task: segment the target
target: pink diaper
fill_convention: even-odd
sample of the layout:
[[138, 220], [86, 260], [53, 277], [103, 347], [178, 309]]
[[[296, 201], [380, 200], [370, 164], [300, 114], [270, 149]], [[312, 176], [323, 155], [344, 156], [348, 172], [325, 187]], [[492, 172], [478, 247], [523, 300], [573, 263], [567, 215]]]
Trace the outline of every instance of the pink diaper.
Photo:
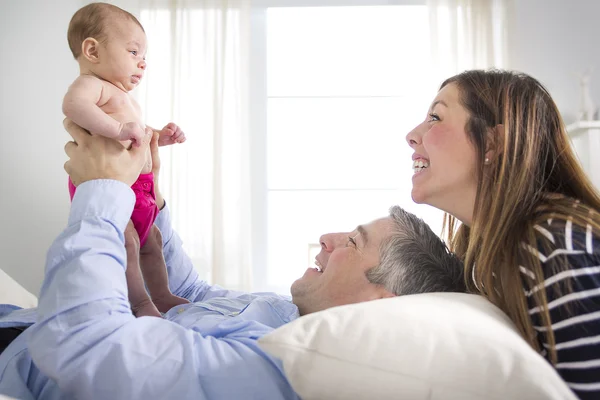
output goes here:
[[[156, 204], [156, 197], [154, 187], [153, 173], [141, 174], [136, 182], [131, 186], [136, 196], [136, 202], [132, 214], [131, 219], [139, 236], [140, 242], [140, 246], [143, 247], [148, 237], [151, 228], [158, 215], [159, 210]], [[68, 185], [71, 201], [75, 193], [76, 189], [69, 177]]]

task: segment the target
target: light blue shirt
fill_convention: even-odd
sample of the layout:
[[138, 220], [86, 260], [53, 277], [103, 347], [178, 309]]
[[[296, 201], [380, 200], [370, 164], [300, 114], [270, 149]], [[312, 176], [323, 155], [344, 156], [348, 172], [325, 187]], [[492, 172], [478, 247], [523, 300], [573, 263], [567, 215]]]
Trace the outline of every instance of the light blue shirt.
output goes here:
[[14, 306], [0, 305], [0, 327], [32, 325], [0, 355], [0, 393], [22, 399], [215, 399], [298, 399], [284, 375], [281, 362], [262, 352], [256, 340], [276, 328], [298, 317], [298, 309], [287, 298], [270, 293], [247, 294], [225, 290], [201, 281], [184, 251], [181, 240], [172, 229], [167, 208], [161, 211], [156, 222], [162, 234], [171, 291], [177, 295], [189, 299], [192, 303], [173, 308], [162, 319], [153, 317], [135, 318], [130, 311], [125, 277], [126, 257], [124, 246], [124, 231], [134, 205], [135, 195], [124, 183], [107, 180], [95, 180], [80, 185], [73, 199], [68, 226], [49, 249], [38, 309], [20, 310]]

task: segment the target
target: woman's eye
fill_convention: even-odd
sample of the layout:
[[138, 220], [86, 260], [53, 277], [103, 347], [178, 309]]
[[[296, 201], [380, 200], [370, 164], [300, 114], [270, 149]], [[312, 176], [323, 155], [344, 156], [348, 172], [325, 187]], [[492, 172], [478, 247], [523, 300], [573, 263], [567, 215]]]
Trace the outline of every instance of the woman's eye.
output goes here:
[[137, 56], [137, 51], [130, 51], [131, 54], [135, 56]]
[[430, 113], [429, 115], [430, 119], [427, 121], [430, 122], [439, 121], [440, 119], [438, 115], [434, 113]]

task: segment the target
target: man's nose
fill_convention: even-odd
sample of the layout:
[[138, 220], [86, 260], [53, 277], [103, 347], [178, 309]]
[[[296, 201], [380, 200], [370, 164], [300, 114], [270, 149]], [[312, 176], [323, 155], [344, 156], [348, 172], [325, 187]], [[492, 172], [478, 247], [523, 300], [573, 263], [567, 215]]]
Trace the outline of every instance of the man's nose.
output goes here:
[[336, 248], [341, 246], [345, 244], [345, 239], [347, 235], [340, 233], [330, 233], [321, 236], [320, 239], [321, 248], [327, 252], [332, 252]]
[[422, 123], [418, 125], [413, 129], [406, 135], [406, 140], [410, 147], [414, 149], [416, 145], [417, 146], [421, 144], [421, 141], [424, 128], [424, 124]]
[[145, 70], [147, 65], [145, 60], [143, 60], [139, 62], [138, 66], [140, 69]]

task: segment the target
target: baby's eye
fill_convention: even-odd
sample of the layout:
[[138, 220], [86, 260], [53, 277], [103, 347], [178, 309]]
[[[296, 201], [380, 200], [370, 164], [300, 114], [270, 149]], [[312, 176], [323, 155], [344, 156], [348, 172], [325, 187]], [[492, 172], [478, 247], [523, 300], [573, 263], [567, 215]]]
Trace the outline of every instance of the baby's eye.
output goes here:
[[137, 51], [133, 50], [135, 51], [130, 51], [131, 54], [135, 56], [137, 56]]

